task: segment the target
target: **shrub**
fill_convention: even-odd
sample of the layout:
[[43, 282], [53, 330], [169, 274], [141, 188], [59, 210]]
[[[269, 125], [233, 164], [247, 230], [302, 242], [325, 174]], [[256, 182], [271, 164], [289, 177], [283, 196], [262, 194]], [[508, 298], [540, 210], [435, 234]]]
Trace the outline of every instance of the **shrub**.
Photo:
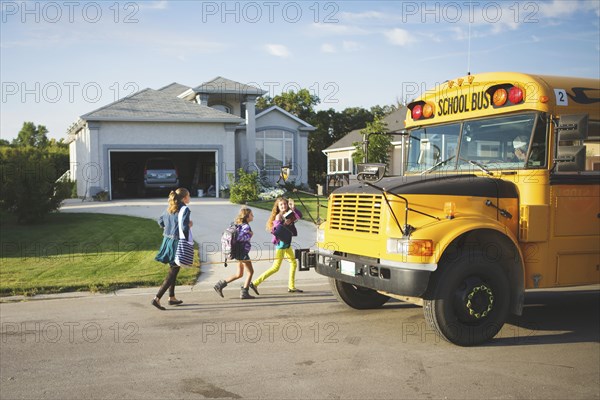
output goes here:
[[[230, 184], [230, 201], [233, 203], [242, 204], [250, 201], [254, 201], [258, 199], [259, 187], [259, 177], [257, 172], [246, 173], [243, 169], [238, 169], [238, 177], [236, 181]], [[233, 174], [229, 174], [229, 180], [231, 183], [234, 179]]]
[[19, 222], [36, 222], [42, 220], [46, 214], [58, 209], [62, 201], [69, 196], [70, 186], [63, 182], [56, 182], [58, 172], [55, 157], [44, 150], [30, 147], [22, 147], [18, 148], [5, 148], [0, 153], [0, 209], [5, 210], [16, 216]]

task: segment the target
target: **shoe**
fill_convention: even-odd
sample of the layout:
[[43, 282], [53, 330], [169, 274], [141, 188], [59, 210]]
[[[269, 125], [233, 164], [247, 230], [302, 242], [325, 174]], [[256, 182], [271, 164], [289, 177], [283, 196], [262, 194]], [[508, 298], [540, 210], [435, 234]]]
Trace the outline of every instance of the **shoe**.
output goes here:
[[216, 285], [215, 283], [214, 289], [223, 299], [224, 297], [222, 290], [227, 286], [227, 282], [224, 280], [219, 280]]
[[254, 299], [256, 298], [248, 293], [248, 288], [242, 288], [241, 291], [240, 295], [240, 299]]
[[288, 289], [288, 292], [291, 293], [303, 293], [304, 291], [300, 289], [296, 288], [292, 289]]
[[253, 290], [256, 295], [259, 295], [259, 293], [255, 285], [251, 282], [249, 286], [249, 288]]
[[169, 300], [168, 304], [171, 305], [179, 305], [183, 303], [183, 301], [181, 300]]
[[166, 310], [166, 308], [160, 305], [160, 303], [155, 299], [153, 299], [151, 303], [154, 306], [160, 310]]

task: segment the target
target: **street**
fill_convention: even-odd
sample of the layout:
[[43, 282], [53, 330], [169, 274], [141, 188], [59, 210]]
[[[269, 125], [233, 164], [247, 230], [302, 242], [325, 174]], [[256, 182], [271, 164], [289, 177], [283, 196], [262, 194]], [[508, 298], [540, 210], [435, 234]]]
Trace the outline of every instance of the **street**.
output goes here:
[[324, 278], [304, 283], [305, 294], [288, 294], [284, 285], [265, 283], [260, 289], [261, 294], [256, 300], [240, 300], [237, 285], [225, 288], [223, 300], [206, 284], [177, 294], [185, 303], [160, 312], [149, 304], [154, 291], [150, 288], [79, 297], [1, 303], [0, 398], [5, 399], [98, 399], [119, 398], [188, 399], [197, 398], [346, 399], [483, 398], [600, 399], [599, 293], [596, 287], [569, 291], [551, 290], [528, 293], [524, 316], [512, 317], [493, 341], [483, 346], [463, 348], [449, 344], [427, 330], [420, 307], [392, 300], [379, 310], [359, 311], [346, 308], [334, 299]]

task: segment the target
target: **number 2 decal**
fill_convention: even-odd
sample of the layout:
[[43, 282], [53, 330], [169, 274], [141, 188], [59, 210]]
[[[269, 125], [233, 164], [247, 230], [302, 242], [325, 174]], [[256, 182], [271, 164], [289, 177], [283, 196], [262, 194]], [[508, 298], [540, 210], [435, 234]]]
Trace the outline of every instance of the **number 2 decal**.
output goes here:
[[563, 89], [554, 89], [555, 93], [556, 100], [556, 104], [562, 106], [568, 106], [568, 99], [566, 91]]

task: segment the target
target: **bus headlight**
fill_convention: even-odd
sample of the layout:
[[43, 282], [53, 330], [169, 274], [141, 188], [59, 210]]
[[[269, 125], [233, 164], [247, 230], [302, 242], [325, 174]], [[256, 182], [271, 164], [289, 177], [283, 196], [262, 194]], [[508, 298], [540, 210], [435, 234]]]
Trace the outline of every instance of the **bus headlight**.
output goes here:
[[321, 229], [317, 229], [317, 237], [316, 239], [317, 243], [321, 243], [325, 242], [325, 231]]
[[418, 239], [404, 239], [389, 238], [387, 241], [387, 252], [391, 253], [414, 256], [432, 256], [434, 247], [432, 240]]

